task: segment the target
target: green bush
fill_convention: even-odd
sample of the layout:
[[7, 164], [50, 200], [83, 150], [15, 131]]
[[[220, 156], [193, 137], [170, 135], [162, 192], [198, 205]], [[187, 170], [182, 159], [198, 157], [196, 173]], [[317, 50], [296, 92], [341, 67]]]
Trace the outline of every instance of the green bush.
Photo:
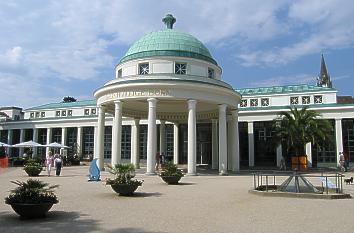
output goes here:
[[108, 164], [107, 167], [109, 172], [115, 176], [114, 179], [107, 179], [106, 182], [107, 185], [124, 184], [129, 184], [141, 186], [143, 182], [135, 179], [136, 180], [131, 179], [135, 177], [135, 168], [133, 164], [117, 164], [114, 166], [112, 166]]
[[34, 160], [30, 159], [29, 159], [24, 166], [24, 169], [29, 176], [35, 176], [39, 175], [39, 174], [42, 170], [42, 165]]
[[178, 171], [177, 165], [173, 164], [172, 162], [168, 162], [168, 164], [167, 162], [164, 169], [160, 174], [160, 176], [172, 176], [183, 177], [184, 175], [179, 169]]
[[58, 185], [49, 186], [49, 184], [39, 180], [30, 179], [25, 182], [17, 181], [10, 181], [15, 184], [19, 186], [18, 187], [10, 191], [10, 195], [5, 198], [5, 203], [8, 204], [21, 203], [32, 204], [51, 203], [55, 204], [58, 203], [58, 198], [54, 193], [54, 189], [58, 187]]

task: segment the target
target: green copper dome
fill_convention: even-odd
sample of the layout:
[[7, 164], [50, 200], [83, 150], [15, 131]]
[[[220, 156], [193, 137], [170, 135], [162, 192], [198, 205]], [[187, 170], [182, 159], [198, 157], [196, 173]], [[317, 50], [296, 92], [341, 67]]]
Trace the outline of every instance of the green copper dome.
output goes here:
[[197, 39], [189, 34], [182, 32], [173, 29], [173, 23], [177, 20], [171, 15], [167, 15], [162, 21], [167, 25], [167, 29], [162, 30], [150, 33], [144, 36], [132, 45], [129, 49], [125, 55], [121, 60], [120, 63], [135, 59], [159, 56], [169, 56], [186, 57], [204, 60], [212, 63], [217, 65], [216, 61], [212, 57], [208, 49]]

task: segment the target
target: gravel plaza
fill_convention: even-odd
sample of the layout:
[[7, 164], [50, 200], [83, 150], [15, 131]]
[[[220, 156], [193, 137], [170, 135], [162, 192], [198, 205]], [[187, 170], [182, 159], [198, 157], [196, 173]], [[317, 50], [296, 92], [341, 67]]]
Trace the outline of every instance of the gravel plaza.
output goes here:
[[[43, 171], [38, 179], [54, 184], [60, 185], [56, 192], [61, 202], [53, 206], [45, 219], [29, 220], [20, 220], [11, 207], [2, 202], [0, 209], [0, 232], [103, 232], [193, 232], [332, 232], [353, 232], [354, 226], [354, 199], [332, 200], [285, 198], [281, 197], [265, 197], [247, 193], [252, 186], [253, 176], [248, 172], [226, 176], [219, 176], [215, 174], [201, 174], [197, 176], [189, 176], [182, 178], [180, 185], [167, 185], [157, 176], [147, 176], [143, 174], [144, 168], [137, 171], [137, 178], [145, 180], [143, 186], [139, 187], [135, 195], [131, 197], [122, 197], [113, 192], [110, 186], [105, 186], [104, 182], [87, 182], [88, 165], [79, 167], [65, 167], [61, 177], [47, 177]], [[2, 200], [9, 194], [9, 190], [15, 187], [11, 180], [25, 180], [29, 178], [21, 168], [9, 168], [0, 172], [0, 183], [1, 187], [0, 196]], [[345, 192], [354, 195], [354, 185], [344, 185]], [[108, 172], [101, 172], [102, 180], [111, 176]], [[353, 172], [345, 175], [352, 176]]]

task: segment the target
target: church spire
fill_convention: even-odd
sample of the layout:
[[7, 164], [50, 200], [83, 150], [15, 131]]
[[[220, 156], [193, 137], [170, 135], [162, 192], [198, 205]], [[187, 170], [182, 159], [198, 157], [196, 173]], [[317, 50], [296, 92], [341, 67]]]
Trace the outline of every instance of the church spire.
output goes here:
[[322, 53], [321, 60], [321, 67], [319, 77], [317, 79], [317, 86], [324, 87], [332, 87], [332, 83], [328, 74], [324, 58], [323, 54]]

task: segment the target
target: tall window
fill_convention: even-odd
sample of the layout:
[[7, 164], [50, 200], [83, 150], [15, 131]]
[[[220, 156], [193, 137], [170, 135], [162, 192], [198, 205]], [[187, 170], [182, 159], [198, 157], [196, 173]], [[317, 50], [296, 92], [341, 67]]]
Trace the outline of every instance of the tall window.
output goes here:
[[182, 75], [186, 74], [186, 66], [188, 66], [184, 63], [175, 63], [175, 74], [182, 74]]
[[119, 69], [118, 72], [118, 78], [121, 78], [122, 76], [122, 69]]
[[208, 68], [208, 78], [214, 78], [214, 69], [210, 68]]
[[130, 159], [131, 157], [131, 126], [127, 125], [128, 126], [122, 126], [122, 131], [121, 148], [121, 157], [124, 159]]
[[94, 127], [84, 127], [83, 130], [83, 157], [86, 158], [92, 159], [93, 158], [94, 148]]
[[149, 74], [149, 63], [141, 63], [143, 64], [139, 64], [139, 75], [144, 75]]
[[105, 126], [104, 139], [104, 158], [107, 159], [111, 158], [112, 154], [111, 147], [112, 149], [112, 126]]

